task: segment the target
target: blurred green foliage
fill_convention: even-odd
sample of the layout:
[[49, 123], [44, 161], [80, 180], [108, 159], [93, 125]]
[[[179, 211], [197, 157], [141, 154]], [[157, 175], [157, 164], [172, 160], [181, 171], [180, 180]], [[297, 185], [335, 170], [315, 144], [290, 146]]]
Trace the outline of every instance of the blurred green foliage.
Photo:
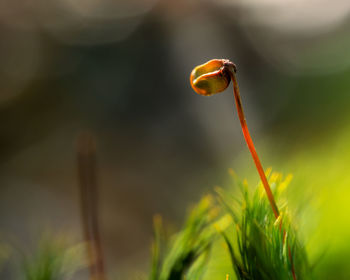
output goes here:
[[41, 240], [37, 248], [33, 254], [22, 254], [22, 261], [20, 266], [18, 279], [29, 280], [48, 280], [73, 279], [74, 274], [80, 269], [87, 266], [85, 255], [85, 244], [81, 243], [70, 245], [67, 238], [57, 237], [46, 237]]
[[182, 230], [171, 238], [167, 247], [163, 249], [161, 239], [161, 226], [160, 217], [155, 217], [155, 241], [153, 245], [153, 256], [151, 276], [150, 280], [174, 280], [186, 278], [189, 279], [200, 279], [205, 269], [205, 262], [208, 256], [210, 247], [212, 242], [215, 238], [215, 230], [212, 224], [217, 215], [215, 208], [213, 208], [213, 199], [210, 195], [201, 200], [197, 206], [192, 210]]

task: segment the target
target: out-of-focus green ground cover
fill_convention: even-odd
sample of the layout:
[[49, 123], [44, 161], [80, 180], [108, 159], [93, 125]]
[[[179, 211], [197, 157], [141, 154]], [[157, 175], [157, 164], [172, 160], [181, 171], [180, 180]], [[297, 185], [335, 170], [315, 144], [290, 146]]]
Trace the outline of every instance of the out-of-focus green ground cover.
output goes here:
[[[349, 108], [350, 94], [349, 70], [340, 73], [321, 77], [304, 77], [296, 81], [295, 88], [289, 88], [296, 94], [284, 114], [285, 118], [290, 120], [283, 124], [288, 127], [288, 131], [284, 130], [282, 124], [274, 131], [273, 135], [280, 134], [281, 138], [276, 137], [272, 143], [265, 139], [266, 149], [264, 153], [264, 162], [273, 164], [274, 168], [286, 172], [293, 172], [294, 178], [289, 188], [291, 205], [304, 205], [303, 211], [299, 211], [299, 230], [304, 236], [310, 257], [316, 259], [322, 255], [315, 269], [317, 279], [350, 279], [350, 269], [346, 262], [350, 257], [350, 223], [349, 219], [350, 207], [349, 201], [350, 195], [350, 119]], [[293, 125], [289, 126], [291, 120]]]

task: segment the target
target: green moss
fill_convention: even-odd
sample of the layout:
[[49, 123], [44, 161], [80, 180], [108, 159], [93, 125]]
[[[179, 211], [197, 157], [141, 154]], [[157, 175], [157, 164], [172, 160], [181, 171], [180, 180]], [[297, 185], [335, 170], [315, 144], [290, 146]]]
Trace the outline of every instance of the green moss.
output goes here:
[[[277, 201], [280, 211], [280, 217], [276, 220], [261, 183], [251, 192], [246, 182], [235, 181], [241, 191], [241, 195], [229, 193], [221, 188], [216, 188], [218, 203], [214, 203], [208, 197], [202, 200], [193, 211], [182, 230], [173, 239], [162, 259], [160, 251], [160, 225], [158, 217], [155, 238], [156, 242], [153, 248], [153, 266], [151, 280], [173, 280], [184, 279], [189, 280], [208, 279], [225, 279], [225, 277], [240, 279], [311, 279], [311, 267], [308, 262], [306, 250], [299, 238], [291, 217], [284, 194], [291, 179], [290, 175], [284, 178], [281, 174], [268, 172], [269, 182]], [[217, 217], [211, 213], [220, 213]], [[214, 251], [208, 250], [213, 247]]]

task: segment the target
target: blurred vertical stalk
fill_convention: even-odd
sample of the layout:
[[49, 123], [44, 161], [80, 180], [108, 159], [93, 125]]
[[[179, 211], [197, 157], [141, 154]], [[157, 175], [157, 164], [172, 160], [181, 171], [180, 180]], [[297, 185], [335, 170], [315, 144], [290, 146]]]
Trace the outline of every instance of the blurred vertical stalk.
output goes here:
[[84, 237], [87, 245], [87, 250], [91, 280], [105, 280], [104, 260], [100, 237], [98, 214], [98, 192], [97, 179], [96, 156], [96, 144], [93, 136], [88, 133], [83, 133], [78, 136], [77, 147], [77, 157], [78, 173], [81, 201], [81, 214]]

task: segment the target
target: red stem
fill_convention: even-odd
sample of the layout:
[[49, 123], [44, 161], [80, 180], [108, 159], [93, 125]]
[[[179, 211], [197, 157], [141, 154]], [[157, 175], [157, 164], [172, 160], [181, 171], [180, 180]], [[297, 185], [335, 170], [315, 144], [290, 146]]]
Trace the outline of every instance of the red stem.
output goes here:
[[[234, 71], [229, 70], [234, 89], [234, 94], [236, 106], [242, 129], [242, 131], [248, 147], [250, 151], [257, 169], [261, 179], [268, 198], [274, 214], [276, 220], [279, 216], [279, 211], [273, 195], [262, 166], [257, 153], [253, 142], [248, 129], [243, 110], [242, 101], [241, 103], [240, 93], [237, 81], [235, 75]], [[296, 280], [296, 276], [290, 247], [288, 245], [288, 252], [292, 267], [291, 269], [292, 271], [293, 280]], [[281, 219], [280, 230], [282, 225], [282, 221]], [[285, 236], [285, 231], [284, 234]]]
[[234, 96], [238, 114], [242, 129], [243, 134], [247, 144], [252, 156], [258, 172], [262, 182], [275, 217], [277, 219], [279, 215], [279, 211], [277, 206], [273, 195], [262, 166], [255, 148], [254, 144], [250, 135], [244, 114], [238, 85], [234, 71], [229, 71], [233, 83], [234, 91]]
[[289, 246], [288, 247], [288, 255], [291, 262], [291, 269], [293, 280], [296, 280], [296, 276], [293, 260], [291, 250]]

